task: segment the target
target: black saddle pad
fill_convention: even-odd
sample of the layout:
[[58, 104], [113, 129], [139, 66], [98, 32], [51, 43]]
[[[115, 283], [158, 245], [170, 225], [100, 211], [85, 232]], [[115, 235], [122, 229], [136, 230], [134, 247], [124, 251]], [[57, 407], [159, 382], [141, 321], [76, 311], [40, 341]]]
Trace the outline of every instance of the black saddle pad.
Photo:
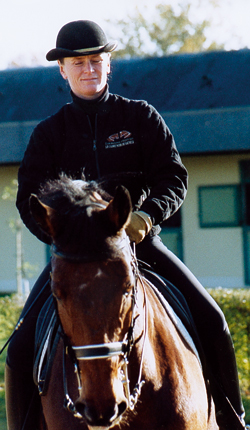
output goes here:
[[33, 378], [36, 385], [38, 386], [39, 394], [44, 395], [46, 394], [50, 377], [50, 373], [57, 347], [59, 341], [61, 336], [61, 330], [53, 297], [51, 295], [44, 304], [39, 314], [36, 326], [35, 341], [34, 355]]

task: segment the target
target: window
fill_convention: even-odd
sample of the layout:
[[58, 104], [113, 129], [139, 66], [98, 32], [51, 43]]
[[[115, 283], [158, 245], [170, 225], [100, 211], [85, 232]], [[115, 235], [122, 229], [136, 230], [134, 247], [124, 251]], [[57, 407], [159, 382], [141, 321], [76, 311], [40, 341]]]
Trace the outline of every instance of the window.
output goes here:
[[242, 187], [242, 195], [243, 229], [244, 262], [245, 274], [245, 283], [250, 286], [250, 160], [244, 160], [240, 162], [241, 173]]
[[229, 227], [241, 225], [241, 200], [240, 185], [226, 185], [224, 186], [209, 186], [199, 187], [199, 215], [200, 225], [202, 228], [213, 227]]
[[245, 183], [244, 186], [243, 191], [244, 195], [243, 199], [244, 203], [244, 224], [247, 224], [245, 225], [250, 226], [250, 183]]

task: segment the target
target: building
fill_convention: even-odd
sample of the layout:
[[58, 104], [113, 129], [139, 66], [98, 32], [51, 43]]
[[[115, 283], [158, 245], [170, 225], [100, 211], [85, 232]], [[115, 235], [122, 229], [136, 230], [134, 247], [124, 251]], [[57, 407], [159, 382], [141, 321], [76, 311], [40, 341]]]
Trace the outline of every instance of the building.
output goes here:
[[[114, 60], [110, 80], [110, 91], [129, 98], [144, 99], [154, 105], [164, 118], [174, 136], [184, 163], [188, 169], [190, 178], [187, 198], [179, 213], [162, 226], [162, 237], [165, 243], [178, 254], [203, 284], [207, 287], [244, 287], [250, 285], [250, 50], [177, 55], [159, 58], [123, 60]], [[69, 89], [60, 75], [57, 67], [9, 70], [0, 71], [0, 194], [17, 175], [17, 171], [32, 130], [37, 122], [58, 110], [62, 104], [70, 101]], [[9, 219], [18, 217], [13, 202], [2, 199], [0, 207], [0, 292], [14, 291], [16, 287], [16, 259], [15, 236], [7, 226]], [[23, 233], [24, 260], [41, 270], [45, 264], [48, 254], [46, 246], [42, 244], [24, 228]], [[31, 285], [38, 273], [31, 280]]]

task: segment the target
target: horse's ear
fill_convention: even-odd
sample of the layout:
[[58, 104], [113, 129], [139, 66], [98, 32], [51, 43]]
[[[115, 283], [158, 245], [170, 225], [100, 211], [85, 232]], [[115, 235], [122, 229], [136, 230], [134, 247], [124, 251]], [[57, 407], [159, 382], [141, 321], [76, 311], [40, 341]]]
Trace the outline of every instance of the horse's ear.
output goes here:
[[129, 221], [132, 209], [132, 205], [130, 196], [129, 192], [125, 187], [120, 185], [116, 189], [114, 197], [110, 202], [106, 209], [106, 212], [110, 221], [111, 221], [114, 226], [116, 231], [118, 231], [126, 226]]
[[37, 223], [43, 231], [44, 232], [52, 238], [55, 236], [55, 230], [53, 226], [53, 220], [55, 217], [55, 210], [41, 202], [36, 195], [32, 194], [29, 199], [29, 204], [31, 213]]

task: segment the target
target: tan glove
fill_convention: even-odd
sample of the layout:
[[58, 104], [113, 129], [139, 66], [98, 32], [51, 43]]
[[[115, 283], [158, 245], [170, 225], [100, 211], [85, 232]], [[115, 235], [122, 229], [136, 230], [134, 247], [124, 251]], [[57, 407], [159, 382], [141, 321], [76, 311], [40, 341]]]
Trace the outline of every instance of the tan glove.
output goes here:
[[129, 237], [131, 242], [135, 242], [135, 244], [137, 244], [141, 242], [149, 232], [150, 231], [152, 227], [152, 223], [151, 219], [149, 215], [142, 211], [135, 211], [137, 212], [132, 212], [129, 224], [126, 228], [126, 232]]

